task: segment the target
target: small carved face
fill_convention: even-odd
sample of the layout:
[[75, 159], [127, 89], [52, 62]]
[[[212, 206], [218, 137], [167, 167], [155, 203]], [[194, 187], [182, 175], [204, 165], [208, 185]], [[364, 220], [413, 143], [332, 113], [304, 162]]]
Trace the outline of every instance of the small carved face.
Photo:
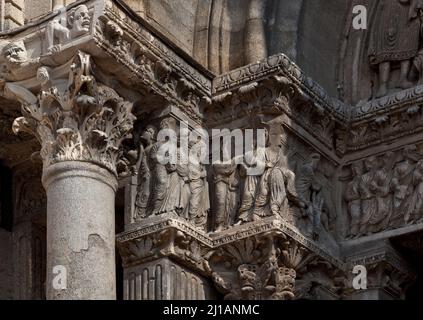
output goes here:
[[156, 134], [156, 131], [154, 127], [152, 126], [148, 126], [144, 132], [143, 132], [141, 136], [141, 140], [147, 144], [147, 145], [151, 143], [153, 140]]
[[352, 172], [355, 177], [360, 176], [362, 173], [361, 165], [358, 161], [357, 163], [353, 163], [351, 166], [351, 168]]
[[367, 172], [371, 171], [375, 166], [377, 162], [377, 161], [376, 157], [372, 157], [374, 156], [367, 158], [364, 162], [364, 166]]
[[37, 79], [42, 82], [40, 83], [45, 83], [49, 81], [50, 79], [49, 72], [47, 68], [46, 67], [42, 67], [37, 70]]
[[416, 160], [416, 155], [418, 151], [417, 147], [415, 145], [411, 145], [404, 148], [403, 155], [404, 153], [404, 158], [408, 160]]
[[321, 159], [321, 156], [319, 154], [315, 153], [310, 156], [310, 162], [313, 168], [313, 169], [317, 169], [319, 163]]
[[420, 160], [416, 165], [416, 169], [418, 170], [423, 171], [423, 160]]
[[69, 18], [69, 22], [71, 26], [72, 34], [73, 37], [79, 36], [83, 34], [88, 32], [90, 28], [91, 20], [88, 9], [85, 5], [80, 5], [75, 9], [73, 13], [71, 13]]
[[24, 45], [23, 44], [15, 43], [11, 43], [4, 48], [3, 53], [4, 57], [8, 60], [7, 61], [13, 64], [20, 64], [26, 61], [27, 61], [28, 57], [27, 56], [27, 52]]

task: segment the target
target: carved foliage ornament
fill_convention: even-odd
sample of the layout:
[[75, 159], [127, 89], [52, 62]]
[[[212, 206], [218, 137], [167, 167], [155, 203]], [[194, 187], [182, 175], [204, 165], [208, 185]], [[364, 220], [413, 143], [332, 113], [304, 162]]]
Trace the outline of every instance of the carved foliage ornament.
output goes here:
[[295, 242], [291, 241], [281, 234], [276, 237], [274, 234], [268, 234], [261, 237], [249, 238], [220, 248], [210, 254], [209, 262], [213, 280], [218, 290], [225, 294], [225, 299], [248, 300], [291, 300], [295, 298], [295, 288], [296, 270], [302, 268], [302, 265], [311, 261], [315, 256]]
[[201, 272], [204, 272], [206, 263], [204, 259], [209, 250], [208, 248], [194, 237], [184, 232], [173, 228], [169, 228], [156, 233], [149, 234], [141, 238], [132, 239], [128, 241], [118, 241], [118, 247], [124, 263], [126, 266], [138, 263], [141, 261], [155, 260], [164, 257], [173, 257], [184, 264]]
[[12, 84], [7, 84], [7, 89], [13, 93], [22, 103], [22, 112], [24, 116], [15, 120], [13, 127], [15, 134], [22, 131], [34, 134], [42, 145], [41, 156], [46, 166], [59, 162], [73, 160], [93, 162], [106, 168], [116, 174], [116, 164], [121, 152], [119, 148], [123, 140], [129, 137], [135, 118], [131, 113], [132, 104], [123, 100], [115, 91], [101, 84], [97, 84], [90, 72], [90, 55], [79, 52], [70, 67], [69, 79], [53, 79], [51, 75], [55, 73], [47, 67], [39, 68], [37, 76], [42, 85], [42, 89], [37, 97], [27, 90]]

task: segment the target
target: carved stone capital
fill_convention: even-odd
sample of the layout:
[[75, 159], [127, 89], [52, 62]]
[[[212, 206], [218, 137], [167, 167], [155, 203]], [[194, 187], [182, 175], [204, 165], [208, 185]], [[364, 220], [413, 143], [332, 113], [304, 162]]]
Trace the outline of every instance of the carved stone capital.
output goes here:
[[[328, 254], [310, 241], [300, 235], [283, 222], [269, 219], [261, 225], [256, 222], [236, 227], [214, 235], [213, 240], [215, 250], [209, 259], [214, 281], [219, 290], [226, 295], [227, 299], [285, 299], [316, 298], [318, 289], [326, 294], [325, 297], [338, 297], [338, 292], [344, 283], [340, 283], [345, 272], [345, 265], [333, 257], [334, 253]], [[258, 280], [257, 289], [246, 296], [243, 290], [238, 273], [239, 266], [260, 270], [254, 275]], [[270, 278], [262, 278], [265, 274]], [[265, 281], [266, 285], [261, 287]], [[254, 268], [249, 265], [256, 265]]]
[[299, 272], [308, 265], [317, 259], [317, 255], [294, 240], [283, 234], [270, 232], [269, 233], [247, 238], [215, 249], [210, 255], [209, 264], [213, 280], [218, 290], [225, 295], [225, 299], [248, 300], [292, 300], [300, 297], [296, 289], [296, 280]]
[[[224, 295], [225, 299], [286, 300], [309, 297], [311, 289], [318, 285], [334, 296], [339, 288], [338, 280], [344, 273], [345, 266], [338, 260], [332, 258], [313, 244], [282, 225], [280, 221], [269, 219], [260, 223], [253, 223], [234, 227], [233, 229], [210, 234], [198, 229], [189, 222], [171, 215], [148, 217], [141, 222], [129, 225], [127, 231], [117, 236], [117, 244], [126, 269], [144, 265], [163, 258], [168, 258], [212, 280], [216, 288]], [[315, 277], [307, 277], [306, 272], [310, 271]]]
[[[345, 290], [345, 294], [354, 298], [360, 298], [360, 295], [364, 295], [364, 299], [400, 299], [404, 298], [407, 289], [414, 281], [416, 276], [415, 271], [403, 257], [390, 245], [386, 243], [377, 243], [375, 244], [366, 244], [364, 249], [358, 249], [355, 254], [347, 259], [349, 269], [352, 270], [356, 266], [364, 266], [366, 269], [367, 289], [363, 290], [358, 290], [351, 288], [353, 281], [349, 281], [350, 285], [349, 289]], [[353, 272], [350, 277], [354, 277]]]
[[16, 83], [7, 83], [5, 89], [8, 94], [18, 99], [22, 104], [22, 116], [14, 121], [13, 128], [14, 133], [26, 132], [35, 136], [41, 144], [41, 155], [45, 168], [57, 162], [70, 161], [83, 161], [98, 164], [116, 174], [116, 165], [121, 153], [120, 147], [123, 140], [130, 136], [135, 117], [131, 114], [132, 104], [124, 100], [112, 89], [97, 82], [92, 73], [90, 55], [79, 50], [74, 59], [63, 66], [54, 69], [43, 66], [38, 69], [37, 78], [41, 85], [41, 89], [37, 96], [27, 89]]

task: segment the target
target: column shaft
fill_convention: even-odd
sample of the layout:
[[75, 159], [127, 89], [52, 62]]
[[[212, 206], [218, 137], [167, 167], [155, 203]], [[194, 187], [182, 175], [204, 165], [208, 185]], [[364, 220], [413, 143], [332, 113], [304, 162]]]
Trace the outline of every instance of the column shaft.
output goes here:
[[115, 221], [114, 212], [117, 183], [115, 176], [99, 166], [88, 163], [75, 161], [70, 161], [52, 165], [44, 170], [43, 181], [47, 194], [47, 299], [116, 299], [115, 258]]

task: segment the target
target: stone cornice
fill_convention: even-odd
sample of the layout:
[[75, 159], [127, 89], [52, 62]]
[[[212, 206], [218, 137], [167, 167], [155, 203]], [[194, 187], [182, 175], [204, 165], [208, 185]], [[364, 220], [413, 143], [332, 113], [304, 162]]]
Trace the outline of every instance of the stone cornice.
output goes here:
[[278, 54], [253, 64], [237, 69], [216, 77], [213, 81], [213, 96], [223, 95], [236, 90], [251, 83], [256, 82], [276, 76], [286, 77], [290, 83], [298, 87], [298, 90], [305, 99], [310, 100], [316, 105], [316, 108], [325, 110], [327, 113], [332, 115], [336, 119], [347, 122], [350, 117], [350, 108], [339, 100], [329, 97], [321, 86], [303, 73], [301, 69], [284, 54]]
[[223, 232], [208, 234], [198, 230], [187, 222], [179, 218], [165, 215], [151, 218], [140, 223], [136, 223], [128, 226], [126, 231], [117, 236], [117, 242], [122, 244], [155, 234], [159, 234], [168, 229], [175, 229], [183, 232], [195, 239], [210, 250], [235, 243], [253, 237], [269, 234], [280, 234], [288, 237], [306, 248], [324, 260], [329, 262], [334, 266], [341, 270], [346, 270], [346, 265], [337, 255], [337, 253], [322, 249], [322, 245], [309, 240], [291, 226], [283, 221], [270, 218], [260, 221], [231, 228], [230, 230]]
[[[192, 82], [193, 89], [198, 90], [205, 95], [209, 95], [211, 88], [211, 74], [204, 69], [198, 70], [200, 67], [192, 60], [187, 58], [180, 50], [174, 49], [174, 46], [169, 45], [169, 41], [165, 41], [161, 39], [162, 35], [156, 35], [157, 31], [147, 28], [145, 23], [140, 23], [143, 19], [122, 19], [122, 14], [128, 13], [128, 9], [123, 5], [122, 1], [114, 0], [116, 1], [108, 1], [100, 21], [112, 21], [122, 28], [123, 34], [122, 39], [130, 41], [132, 45], [137, 47], [131, 49], [134, 51], [138, 49], [138, 54], [144, 54], [154, 62], [159, 62], [165, 64], [181, 77], [181, 81], [183, 76], [187, 82]], [[113, 52], [113, 44], [101, 38], [96, 31], [94, 38], [99, 46], [109, 51], [106, 52], [113, 54], [118, 58], [135, 58], [134, 56], [130, 57], [117, 54]], [[135, 63], [132, 67], [137, 67]]]

